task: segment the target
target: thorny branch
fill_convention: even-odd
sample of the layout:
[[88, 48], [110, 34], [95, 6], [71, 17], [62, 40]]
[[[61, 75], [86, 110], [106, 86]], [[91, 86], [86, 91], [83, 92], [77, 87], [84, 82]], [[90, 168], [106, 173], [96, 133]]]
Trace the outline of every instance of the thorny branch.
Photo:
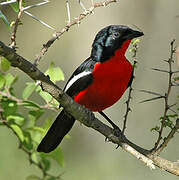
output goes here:
[[22, 16], [23, 11], [22, 0], [19, 0], [19, 10], [16, 20], [14, 24], [14, 28], [11, 36], [11, 42], [10, 47], [14, 48], [15, 50], [16, 46], [16, 37], [17, 29], [19, 25], [21, 16]]
[[[132, 87], [132, 82], [130, 86], [129, 85], [128, 98], [126, 102], [126, 112], [124, 116], [123, 127], [122, 131], [124, 135], [125, 130], [127, 126], [127, 123], [128, 115], [131, 110], [130, 106], [130, 102], [132, 98], [131, 94], [132, 95], [133, 88]], [[133, 46], [131, 50], [133, 52], [133, 56], [132, 56], [134, 61], [133, 66], [133, 79], [134, 77], [134, 70], [136, 66], [137, 62], [137, 58], [135, 57], [137, 57], [138, 45], [137, 43], [133, 43]]]
[[10, 61], [12, 66], [16, 67], [20, 69], [32, 78], [32, 79], [41, 81], [43, 88], [43, 90], [51, 94], [65, 109], [68, 112], [76, 119], [78, 120], [86, 126], [91, 128], [97, 131], [102, 134], [106, 137], [112, 142], [119, 145], [123, 149], [128, 152], [147, 165], [152, 168], [154, 168], [154, 164], [160, 168], [178, 176], [179, 176], [179, 164], [174, 162], [172, 162], [162, 158], [156, 154], [151, 153], [151, 151], [145, 149], [133, 143], [126, 138], [122, 133], [117, 137], [114, 133], [113, 129], [108, 126], [97, 119], [92, 112], [80, 105], [74, 101], [52, 82], [51, 82], [49, 78], [42, 73], [39, 69], [21, 56], [17, 54], [14, 50], [10, 48], [0, 41], [0, 55], [4, 57]]
[[163, 142], [159, 148], [158, 147], [160, 142], [162, 138], [162, 135], [165, 124], [166, 119], [168, 110], [170, 109], [170, 106], [168, 100], [169, 102], [169, 96], [171, 91], [172, 85], [172, 77], [173, 73], [172, 69], [173, 57], [175, 51], [174, 44], [175, 40], [173, 40], [170, 45], [171, 46], [170, 49], [170, 56], [167, 62], [169, 67], [169, 69], [167, 73], [168, 73], [168, 88], [166, 93], [165, 94], [164, 99], [165, 103], [165, 107], [162, 121], [161, 122], [161, 126], [159, 131], [159, 135], [154, 147], [154, 149], [153, 149], [155, 153], [160, 153], [167, 144], [171, 138], [170, 137], [170, 136], [164, 140], [164, 144]]
[[[39, 63], [39, 62], [44, 55], [48, 50], [48, 49], [55, 41], [55, 40], [59, 39], [60, 36], [69, 30], [72, 26], [77, 25], [79, 25], [82, 20], [87, 16], [93, 13], [94, 10], [99, 7], [103, 7], [107, 6], [107, 5], [118, 1], [116, 0], [106, 0], [103, 2], [99, 2], [93, 3], [93, 5], [87, 10], [86, 10], [77, 17], [72, 21], [68, 22], [66, 26], [59, 31], [53, 34], [53, 37], [50, 39], [44, 44], [43, 43], [43, 47], [40, 52], [36, 59], [35, 59], [34, 64], [36, 67]], [[69, 15], [69, 9], [68, 11], [68, 17]], [[68, 18], [70, 18], [69, 16]], [[68, 5], [67, 6], [68, 8]]]

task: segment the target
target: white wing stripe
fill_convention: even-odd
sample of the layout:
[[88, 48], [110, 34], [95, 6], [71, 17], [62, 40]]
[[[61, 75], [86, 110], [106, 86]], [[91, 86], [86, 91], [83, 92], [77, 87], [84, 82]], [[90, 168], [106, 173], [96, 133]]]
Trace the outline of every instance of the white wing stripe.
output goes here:
[[65, 93], [73, 83], [84, 76], [89, 75], [87, 74], [91, 74], [91, 72], [89, 71], [85, 71], [81, 73], [80, 73], [72, 78], [68, 83], [66, 86], [65, 91], [64, 89]]

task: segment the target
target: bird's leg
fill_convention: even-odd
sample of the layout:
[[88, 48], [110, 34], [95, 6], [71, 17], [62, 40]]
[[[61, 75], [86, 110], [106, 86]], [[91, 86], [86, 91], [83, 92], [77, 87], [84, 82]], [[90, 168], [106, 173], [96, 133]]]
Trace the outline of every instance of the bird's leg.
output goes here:
[[122, 132], [121, 131], [119, 127], [111, 120], [110, 120], [106, 114], [104, 112], [100, 111], [98, 112], [111, 124], [114, 129], [114, 133], [116, 136], [120, 136]]

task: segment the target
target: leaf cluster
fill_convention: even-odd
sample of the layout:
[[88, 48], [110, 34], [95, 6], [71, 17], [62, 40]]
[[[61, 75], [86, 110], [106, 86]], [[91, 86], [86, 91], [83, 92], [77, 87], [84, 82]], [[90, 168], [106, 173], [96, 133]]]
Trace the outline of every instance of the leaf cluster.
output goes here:
[[[30, 163], [34, 164], [36, 166], [41, 170], [43, 175], [43, 179], [53, 180], [60, 179], [60, 175], [56, 176], [51, 175], [47, 172], [52, 168], [51, 163], [54, 159], [60, 167], [64, 167], [64, 158], [62, 150], [58, 147], [54, 152], [48, 154], [42, 153], [37, 153], [36, 149], [42, 138], [52, 123], [51, 117], [47, 117], [43, 126], [38, 126], [37, 122], [44, 114], [49, 109], [54, 111], [58, 109], [59, 103], [47, 93], [43, 92], [39, 84], [34, 82], [27, 82], [25, 89], [22, 90], [22, 98], [17, 98], [14, 87], [16, 83], [20, 81], [18, 77], [8, 73], [10, 67], [10, 63], [5, 58], [1, 58], [0, 84], [0, 126], [6, 126], [17, 136], [19, 143], [19, 147], [28, 155]], [[51, 79], [55, 82], [60, 80], [64, 80], [64, 75], [60, 68], [56, 67], [52, 61], [46, 73], [49, 77]], [[38, 104], [30, 99], [34, 92], [38, 94], [44, 101], [43, 105]], [[42, 178], [35, 175], [30, 175], [26, 180], [38, 179]]]

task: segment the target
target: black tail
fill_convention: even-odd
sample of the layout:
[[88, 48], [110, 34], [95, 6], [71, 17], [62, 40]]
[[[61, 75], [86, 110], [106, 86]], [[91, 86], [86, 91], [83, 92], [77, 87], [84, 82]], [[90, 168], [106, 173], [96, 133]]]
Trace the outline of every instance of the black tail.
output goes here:
[[37, 149], [38, 152], [43, 152], [48, 153], [54, 150], [60, 143], [66, 134], [69, 132], [73, 125], [75, 121], [75, 119], [69, 114], [63, 110], [57, 117], [56, 119], [50, 128], [45, 136], [42, 140]]

